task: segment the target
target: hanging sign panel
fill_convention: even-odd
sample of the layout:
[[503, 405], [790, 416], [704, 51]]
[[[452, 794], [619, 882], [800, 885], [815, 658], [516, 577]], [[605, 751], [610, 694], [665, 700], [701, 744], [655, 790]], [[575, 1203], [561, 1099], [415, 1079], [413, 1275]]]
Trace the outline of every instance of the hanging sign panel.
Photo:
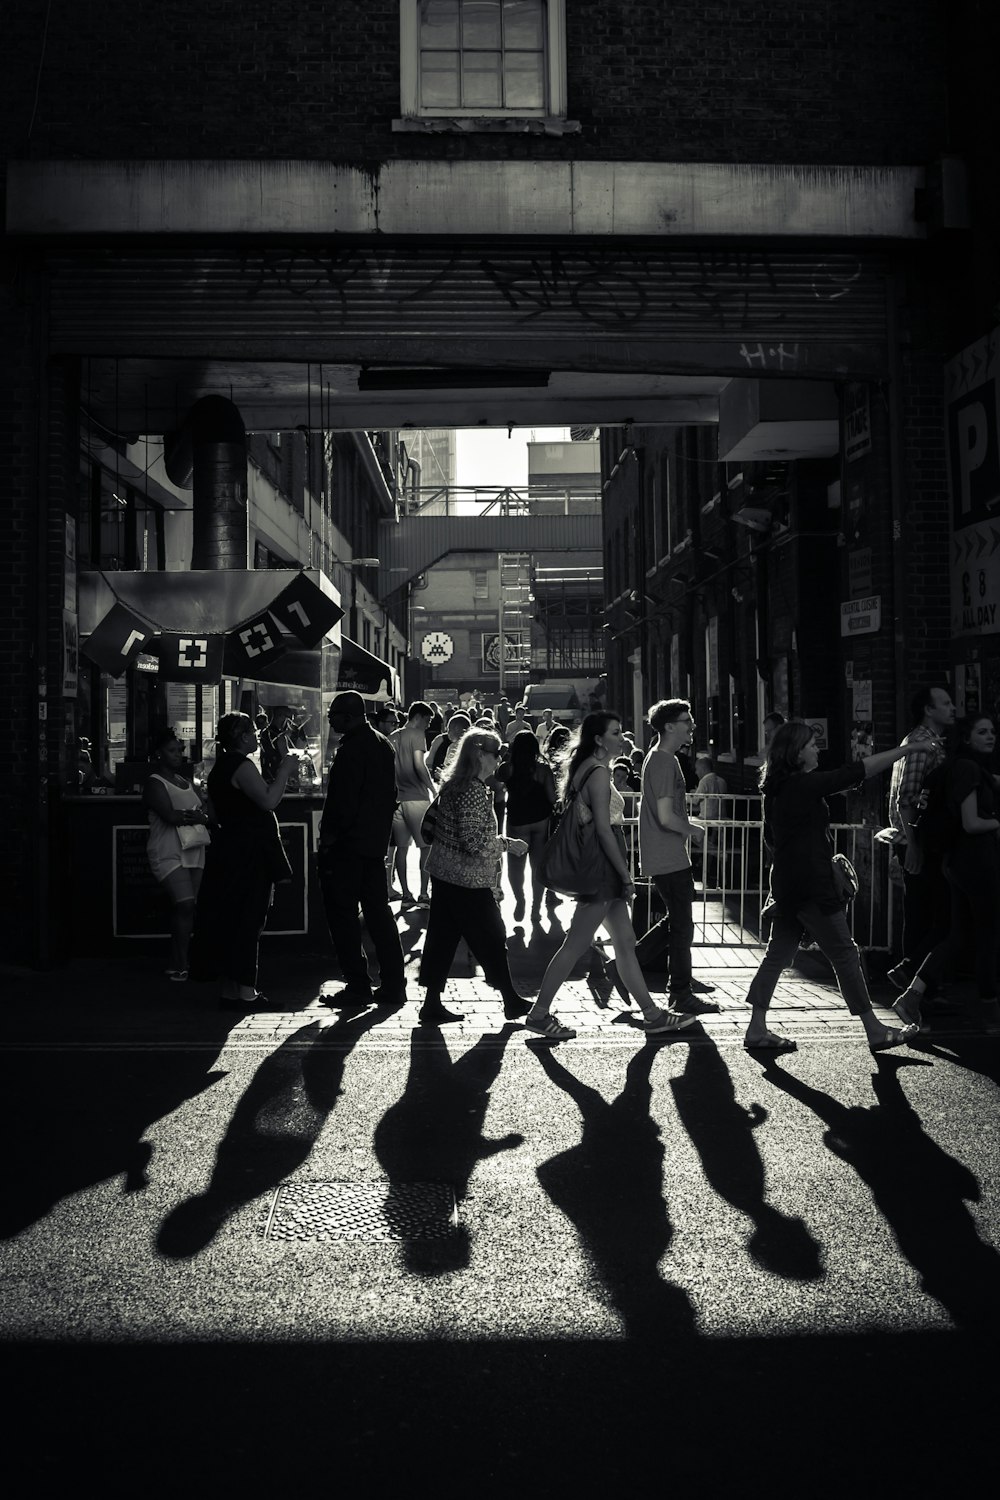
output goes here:
[[104, 671], [114, 677], [120, 677], [132, 663], [138, 652], [152, 640], [154, 631], [121, 603], [115, 603], [111, 609], [90, 636], [82, 651]]
[[286, 654], [279, 625], [269, 612], [265, 612], [227, 634], [224, 657], [224, 670], [227, 676], [252, 676], [262, 668], [270, 666]]
[[270, 605], [270, 612], [309, 649], [317, 646], [331, 629], [343, 616], [343, 610], [303, 573], [299, 573]]
[[222, 676], [225, 637], [221, 634], [203, 635], [164, 632], [157, 638], [156, 649], [159, 660], [159, 677], [164, 681], [195, 683], [217, 683]]

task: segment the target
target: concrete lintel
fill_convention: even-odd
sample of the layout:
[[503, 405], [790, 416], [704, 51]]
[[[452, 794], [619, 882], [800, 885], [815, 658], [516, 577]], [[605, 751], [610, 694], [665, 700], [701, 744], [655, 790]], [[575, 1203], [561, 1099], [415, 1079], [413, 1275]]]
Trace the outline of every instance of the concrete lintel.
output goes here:
[[710, 163], [394, 161], [369, 169], [315, 161], [190, 161], [103, 160], [9, 162], [6, 227], [9, 234], [35, 236], [145, 234], [296, 234], [636, 236], [771, 236], [921, 239], [925, 232], [914, 215], [915, 192], [925, 183], [922, 166], [820, 166]]

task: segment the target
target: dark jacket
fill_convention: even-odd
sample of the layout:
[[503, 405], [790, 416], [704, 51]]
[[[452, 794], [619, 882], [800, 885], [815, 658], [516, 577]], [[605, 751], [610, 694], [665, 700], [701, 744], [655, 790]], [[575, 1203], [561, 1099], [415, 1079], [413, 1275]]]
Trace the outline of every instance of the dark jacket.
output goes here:
[[834, 885], [831, 862], [834, 851], [827, 796], [861, 785], [865, 778], [864, 761], [858, 760], [836, 770], [803, 772], [792, 775], [773, 792], [766, 793], [764, 799], [764, 838], [772, 860], [770, 883], [773, 902], [784, 912], [793, 914], [808, 902], [814, 902], [823, 910], [841, 910], [843, 902]]
[[334, 849], [365, 857], [384, 857], [390, 840], [393, 816], [396, 809], [395, 756], [392, 744], [366, 722], [344, 736], [331, 766], [325, 803], [320, 826], [319, 843], [321, 848]]

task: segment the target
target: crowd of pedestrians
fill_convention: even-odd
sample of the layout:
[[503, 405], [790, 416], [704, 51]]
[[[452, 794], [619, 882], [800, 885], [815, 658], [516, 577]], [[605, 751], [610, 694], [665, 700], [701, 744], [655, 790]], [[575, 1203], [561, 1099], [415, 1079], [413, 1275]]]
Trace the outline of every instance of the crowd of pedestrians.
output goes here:
[[[370, 719], [363, 696], [350, 690], [335, 695], [328, 712], [332, 757], [315, 858], [329, 933], [344, 982], [332, 1004], [401, 1006], [407, 998], [403, 953], [392, 900], [428, 909], [420, 967], [421, 1023], [439, 1025], [464, 1019], [444, 1003], [445, 987], [462, 943], [500, 995], [505, 1017], [554, 1042], [576, 1034], [552, 1012], [561, 988], [589, 952], [623, 996], [638, 1003], [645, 1032], [658, 1036], [690, 1027], [712, 988], [692, 974], [694, 879], [692, 845], [714, 853], [727, 785], [707, 754], [693, 754], [696, 727], [689, 702], [676, 697], [656, 703], [648, 710], [649, 750], [635, 744], [616, 712], [595, 710], [570, 727], [548, 710], [533, 725], [523, 703], [411, 704], [405, 714], [386, 704]], [[767, 948], [749, 990], [748, 1049], [791, 1051], [796, 1044], [768, 1029], [768, 1012], [778, 979], [807, 938], [828, 957], [845, 1003], [876, 1053], [900, 1046], [924, 1031], [949, 979], [972, 963], [986, 1030], [999, 1033], [998, 938], [1000, 907], [1000, 779], [992, 773], [996, 736], [993, 718], [975, 714], [955, 729], [956, 710], [945, 687], [930, 686], [913, 695], [912, 726], [898, 747], [820, 771], [820, 749], [811, 725], [772, 713], [765, 719], [759, 782], [769, 887], [760, 917]], [[222, 718], [206, 804], [181, 773], [184, 749], [171, 729], [158, 736], [147, 792], [150, 866], [171, 900], [170, 979], [216, 978], [222, 1005], [249, 1010], [267, 1003], [258, 988], [258, 948], [275, 884], [291, 876], [275, 815], [297, 761], [286, 737], [259, 734], [245, 713]], [[874, 1013], [861, 955], [850, 931], [844, 870], [834, 858], [827, 799], [892, 769], [888, 805], [894, 872], [902, 887], [902, 953], [887, 975], [900, 993], [893, 1006], [900, 1025], [886, 1027]], [[533, 1003], [521, 996], [511, 974], [501, 906], [504, 876], [512, 893], [514, 923], [540, 923], [544, 900], [543, 853], [561, 814], [572, 803], [579, 822], [593, 825], [593, 871]], [[633, 920], [635, 869], [624, 834], [627, 821], [637, 829], [639, 867], [663, 910], [637, 940]], [[666, 1004], [655, 1003], [645, 975], [656, 968], [667, 971]], [[411, 893], [407, 856], [418, 852], [419, 890]], [[364, 935], [378, 965], [378, 985], [371, 981]], [[601, 928], [615, 957], [607, 964], [597, 940]]]

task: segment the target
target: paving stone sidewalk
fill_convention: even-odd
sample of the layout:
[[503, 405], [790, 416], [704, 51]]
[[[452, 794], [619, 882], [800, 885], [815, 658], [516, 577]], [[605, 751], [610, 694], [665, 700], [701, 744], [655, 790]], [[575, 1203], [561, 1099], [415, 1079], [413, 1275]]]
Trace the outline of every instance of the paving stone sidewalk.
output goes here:
[[[326, 1030], [335, 1044], [337, 1024], [360, 1010], [345, 1011], [330, 1003], [341, 986], [332, 957], [322, 952], [264, 945], [261, 976], [269, 997], [267, 1005], [247, 1014], [219, 1009], [214, 985], [171, 983], [162, 972], [162, 955], [157, 948], [125, 958], [78, 960], [63, 969], [41, 972], [7, 967], [0, 970], [6, 1001], [0, 1042], [9, 1047], [151, 1047], [221, 1046], [266, 1047], [293, 1042], [298, 1032], [309, 1046]], [[749, 1015], [745, 997], [763, 950], [757, 947], [696, 948], [695, 976], [715, 989], [695, 1002], [696, 1023], [659, 1041], [741, 1045]], [[786, 971], [775, 994], [771, 1014], [772, 1030], [795, 1039], [858, 1040], [860, 1031], [819, 958], [805, 952], [800, 967]], [[579, 1034], [572, 1046], [600, 1044], [634, 1046], [645, 1040], [639, 1009], [579, 973], [563, 986], [553, 1011]], [[499, 997], [477, 971], [459, 966], [444, 995], [446, 1006], [463, 1013], [464, 1021], [443, 1028], [459, 1041], [499, 1030], [505, 1025]], [[386, 1010], [365, 1033], [362, 1046], [410, 1045], [419, 1038], [418, 1008], [423, 992], [416, 981], [417, 960], [408, 963], [408, 1001], [400, 1009]], [[933, 1018], [934, 1038], [977, 1032], [977, 1018], [971, 996], [962, 995], [948, 1014]], [[542, 972], [535, 965], [513, 964], [517, 982], [528, 997], [537, 991]], [[889, 1021], [894, 991], [884, 982], [871, 984], [876, 1008]], [[655, 998], [661, 996], [663, 981], [653, 974], [649, 983]], [[535, 1035], [518, 1026], [526, 1040]]]

